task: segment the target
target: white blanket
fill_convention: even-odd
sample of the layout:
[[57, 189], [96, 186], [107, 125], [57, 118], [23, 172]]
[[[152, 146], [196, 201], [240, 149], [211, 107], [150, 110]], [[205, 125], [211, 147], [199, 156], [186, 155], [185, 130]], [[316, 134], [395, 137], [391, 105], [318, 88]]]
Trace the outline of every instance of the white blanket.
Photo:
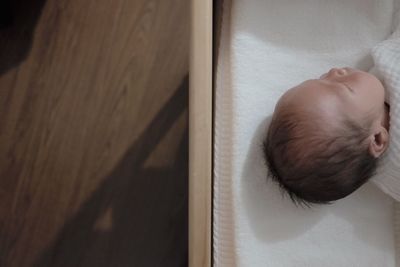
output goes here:
[[395, 266], [395, 254], [393, 232], [393, 201], [369, 183], [352, 195], [329, 206], [316, 206], [312, 209], [297, 208], [279, 193], [277, 186], [267, 180], [267, 172], [261, 152], [261, 145], [269, 119], [278, 98], [289, 88], [307, 79], [314, 78], [333, 67], [350, 66], [366, 70], [372, 67], [371, 48], [390, 35], [393, 9], [393, 0], [238, 0], [233, 2], [231, 13], [226, 5], [222, 33], [223, 33], [217, 75], [215, 137], [214, 258], [216, 266], [235, 266], [318, 267]]
[[398, 24], [398, 27], [389, 39], [379, 44], [373, 49], [372, 53], [375, 65], [374, 68], [386, 87], [387, 99], [391, 107], [390, 112], [390, 142], [388, 150], [385, 155], [382, 162], [377, 175], [374, 179], [374, 182], [385, 192], [400, 202], [400, 28]]

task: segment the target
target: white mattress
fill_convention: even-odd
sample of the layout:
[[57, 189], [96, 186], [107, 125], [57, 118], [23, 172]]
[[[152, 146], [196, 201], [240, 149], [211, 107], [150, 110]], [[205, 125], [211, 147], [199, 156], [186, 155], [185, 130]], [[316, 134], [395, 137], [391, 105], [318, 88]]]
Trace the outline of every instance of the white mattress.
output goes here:
[[320, 267], [357, 266], [395, 266], [395, 250], [393, 230], [393, 201], [369, 183], [350, 196], [331, 205], [315, 206], [311, 209], [298, 208], [280, 193], [276, 185], [268, 181], [267, 172], [261, 152], [262, 140], [276, 101], [290, 87], [306, 79], [315, 78], [333, 66], [351, 66], [367, 70], [373, 65], [369, 54], [371, 48], [390, 34], [393, 10], [393, 0], [236, 0], [230, 5], [230, 1], [225, 0], [221, 43], [217, 70], [214, 163], [214, 262], [216, 266], [270, 266], [287, 267], [316, 266]]

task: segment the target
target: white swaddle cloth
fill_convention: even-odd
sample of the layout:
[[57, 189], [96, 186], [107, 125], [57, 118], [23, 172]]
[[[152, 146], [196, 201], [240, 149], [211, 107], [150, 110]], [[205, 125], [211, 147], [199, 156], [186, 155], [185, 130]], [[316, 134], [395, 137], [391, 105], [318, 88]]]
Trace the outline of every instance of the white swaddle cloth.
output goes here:
[[383, 158], [378, 171], [378, 175], [373, 178], [373, 182], [381, 189], [395, 199], [400, 201], [400, 27], [397, 27], [397, 29], [389, 39], [379, 44], [372, 50], [372, 54], [375, 64], [374, 68], [386, 88], [387, 100], [390, 106], [390, 143], [388, 149]]
[[[375, 64], [373, 71], [383, 81], [386, 91], [386, 100], [390, 106], [390, 143], [387, 151], [383, 158], [378, 170], [378, 173], [372, 180], [380, 189], [398, 201], [400, 200], [400, 115], [400, 34], [399, 13], [395, 18], [395, 24], [397, 28], [389, 39], [379, 44], [372, 50], [372, 54]], [[396, 259], [397, 265], [400, 261], [400, 203], [398, 202], [394, 206], [394, 231], [396, 247]]]

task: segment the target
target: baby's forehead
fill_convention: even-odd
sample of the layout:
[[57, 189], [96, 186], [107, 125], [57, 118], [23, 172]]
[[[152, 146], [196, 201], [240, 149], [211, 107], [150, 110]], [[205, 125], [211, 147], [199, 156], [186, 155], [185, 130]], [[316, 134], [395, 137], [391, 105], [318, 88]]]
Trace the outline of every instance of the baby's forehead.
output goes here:
[[316, 79], [307, 80], [291, 88], [284, 93], [281, 97], [279, 101], [290, 102], [294, 101], [292, 102], [296, 103], [300, 99], [311, 103], [317, 100], [322, 100], [320, 99], [336, 96], [335, 91], [336, 90], [332, 90], [335, 85], [327, 82]]
[[280, 123], [288, 123], [294, 126], [293, 128], [295, 135], [326, 135], [335, 131], [340, 128], [344, 120], [344, 115], [337, 109], [326, 109], [318, 105], [305, 106], [299, 105], [292, 105], [289, 103], [281, 103], [277, 108], [274, 113], [274, 120]]
[[330, 92], [329, 88], [324, 88], [324, 84], [320, 83], [315, 80], [309, 80], [288, 90], [279, 100], [275, 109], [275, 112], [280, 113], [286, 113], [297, 114], [303, 117], [310, 117], [310, 119], [323, 118], [323, 120], [333, 121], [343, 113], [341, 109], [341, 99], [335, 94]]

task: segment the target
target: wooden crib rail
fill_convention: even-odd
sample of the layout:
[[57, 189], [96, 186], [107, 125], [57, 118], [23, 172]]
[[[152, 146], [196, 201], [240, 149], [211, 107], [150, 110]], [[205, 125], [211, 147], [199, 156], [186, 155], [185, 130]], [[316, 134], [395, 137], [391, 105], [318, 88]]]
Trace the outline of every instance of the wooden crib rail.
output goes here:
[[212, 242], [212, 106], [212, 50], [213, 0], [192, 0], [191, 13], [192, 17], [191, 34], [190, 79], [189, 110], [189, 212], [189, 267], [206, 267], [211, 266]]

